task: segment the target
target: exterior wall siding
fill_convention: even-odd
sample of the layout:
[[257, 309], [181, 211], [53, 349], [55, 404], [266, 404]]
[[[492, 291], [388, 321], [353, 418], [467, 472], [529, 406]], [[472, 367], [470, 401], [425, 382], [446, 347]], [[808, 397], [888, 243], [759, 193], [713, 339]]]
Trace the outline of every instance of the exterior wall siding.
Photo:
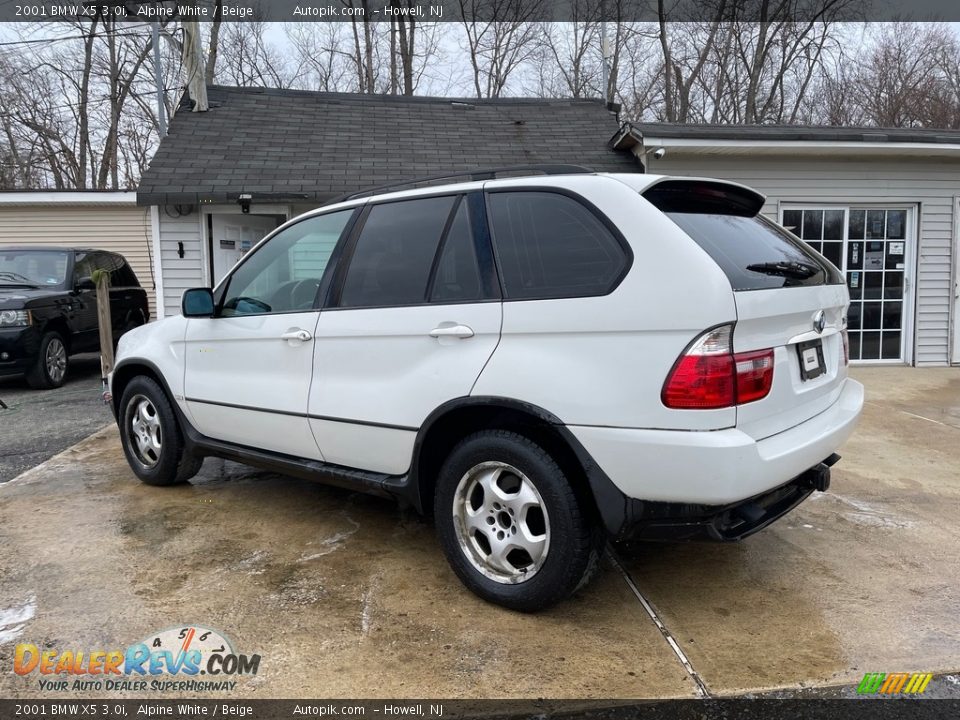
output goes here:
[[152, 241], [149, 209], [132, 205], [123, 207], [109, 206], [84, 206], [50, 204], [46, 205], [13, 205], [0, 207], [0, 244], [31, 244], [97, 248], [119, 253], [127, 259], [147, 293], [150, 306], [151, 319], [156, 319], [157, 314], [152, 265]]
[[[159, 207], [160, 246], [165, 316], [181, 314], [181, 298], [185, 289], [206, 285], [205, 256], [202, 250], [202, 242], [200, 214], [195, 207], [189, 214], [181, 214], [173, 207]], [[179, 242], [183, 243], [184, 257], [179, 257]]]
[[751, 186], [768, 196], [763, 213], [776, 220], [780, 203], [892, 203], [915, 204], [919, 205], [919, 233], [917, 249], [914, 362], [918, 365], [944, 365], [949, 362], [954, 232], [954, 196], [960, 193], [960, 163], [949, 160], [894, 160], [874, 161], [859, 159], [736, 156], [730, 155], [671, 156], [669, 152], [661, 161], [650, 158], [648, 172], [660, 174], [718, 177]]

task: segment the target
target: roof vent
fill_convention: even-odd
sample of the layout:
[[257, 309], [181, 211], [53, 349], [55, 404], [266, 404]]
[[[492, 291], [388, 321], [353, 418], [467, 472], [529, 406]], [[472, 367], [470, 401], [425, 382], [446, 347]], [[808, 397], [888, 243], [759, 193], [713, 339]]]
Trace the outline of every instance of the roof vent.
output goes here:
[[469, 103], [456, 101], [451, 101], [451, 107], [459, 109], [470, 110], [475, 109], [475, 105]]

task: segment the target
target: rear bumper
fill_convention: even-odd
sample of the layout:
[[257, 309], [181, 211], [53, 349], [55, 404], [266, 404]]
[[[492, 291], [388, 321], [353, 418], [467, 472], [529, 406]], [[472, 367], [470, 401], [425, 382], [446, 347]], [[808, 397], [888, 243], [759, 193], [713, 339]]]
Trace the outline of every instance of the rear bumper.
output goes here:
[[714, 506], [674, 503], [664, 503], [629, 500], [626, 514], [628, 520], [617, 535], [618, 540], [668, 540], [672, 541], [707, 540], [726, 542], [739, 541], [761, 530], [789, 512], [815, 491], [827, 491], [830, 483], [830, 467], [841, 458], [835, 454], [784, 485], [765, 492], [757, 496], [724, 506]]
[[833, 454], [851, 436], [863, 406], [864, 392], [861, 383], [848, 378], [836, 402], [824, 411], [799, 425], [759, 441], [735, 428], [716, 431], [671, 431], [573, 426], [568, 428], [591, 457], [626, 498], [646, 501], [724, 506], [758, 496], [788, 483]]

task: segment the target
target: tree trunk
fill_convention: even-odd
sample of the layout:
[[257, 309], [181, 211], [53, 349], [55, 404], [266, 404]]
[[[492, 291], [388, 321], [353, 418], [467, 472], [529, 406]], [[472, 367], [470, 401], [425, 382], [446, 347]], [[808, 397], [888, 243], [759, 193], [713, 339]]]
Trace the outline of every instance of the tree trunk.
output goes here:
[[216, 0], [215, 5], [215, 18], [212, 22], [208, 53], [205, 68], [205, 81], [208, 86], [214, 84], [217, 58], [218, 54], [223, 0]]

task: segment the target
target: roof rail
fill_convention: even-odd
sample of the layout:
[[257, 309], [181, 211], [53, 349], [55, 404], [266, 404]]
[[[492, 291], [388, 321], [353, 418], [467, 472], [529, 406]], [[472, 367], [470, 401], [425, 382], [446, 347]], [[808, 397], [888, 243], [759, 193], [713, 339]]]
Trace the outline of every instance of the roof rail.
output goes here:
[[533, 164], [488, 168], [483, 168], [459, 171], [398, 181], [344, 194], [324, 203], [327, 205], [374, 195], [406, 186], [434, 183], [444, 180], [451, 180], [455, 178], [467, 178], [471, 181], [495, 179], [499, 175], [507, 173], [519, 173], [518, 176], [539, 174], [548, 175], [575, 174], [593, 174], [594, 170], [579, 165], [567, 164]]

